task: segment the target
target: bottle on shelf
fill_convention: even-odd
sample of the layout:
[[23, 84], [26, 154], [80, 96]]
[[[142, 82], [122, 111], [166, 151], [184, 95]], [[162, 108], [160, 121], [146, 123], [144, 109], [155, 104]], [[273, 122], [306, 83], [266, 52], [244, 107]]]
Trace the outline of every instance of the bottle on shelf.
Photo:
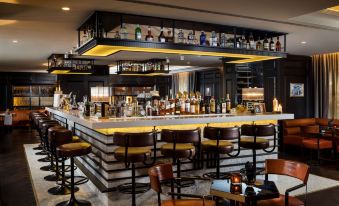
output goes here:
[[216, 103], [214, 97], [215, 96], [212, 96], [210, 102], [210, 113], [216, 113]]
[[121, 39], [121, 37], [119, 31], [116, 31], [114, 37], [114, 39]]
[[256, 49], [256, 47], [254, 39], [252, 32], [251, 32], [249, 36], [249, 39], [250, 49]]
[[191, 106], [190, 100], [188, 94], [186, 95], [185, 104], [185, 114], [190, 114], [190, 110]]
[[229, 48], [234, 48], [234, 39], [230, 38], [228, 38], [226, 43], [226, 47]]
[[200, 114], [205, 114], [206, 110], [205, 112], [205, 103], [203, 99], [202, 99], [200, 95], [199, 105], [200, 103], [199, 107], [200, 105]]
[[220, 40], [220, 47], [226, 47], [227, 41], [226, 34], [225, 33], [221, 33]]
[[221, 101], [220, 100], [216, 100], [216, 112], [214, 113], [219, 114], [221, 113]]
[[231, 106], [230, 95], [228, 94], [226, 94], [226, 100], [225, 98], [226, 106], [226, 113], [230, 113], [231, 111]]
[[149, 101], [146, 102], [146, 108], [145, 106], [146, 112], [146, 116], [152, 116], [152, 109], [151, 102]]
[[275, 51], [275, 41], [274, 43], [273, 38], [272, 36], [270, 41], [269, 48], [270, 51]]
[[[186, 110], [184, 109], [186, 109], [185, 100], [185, 95], [183, 94], [180, 99], [180, 114], [183, 115], [184, 115]], [[179, 95], [180, 97], [180, 92]]]
[[158, 36], [158, 41], [161, 42], [166, 42], [166, 38], [163, 31], [163, 28], [161, 28], [159, 38]]
[[269, 42], [267, 38], [267, 35], [265, 35], [265, 38], [263, 42], [263, 50], [269, 50]]
[[201, 113], [200, 108], [200, 106], [201, 96], [199, 92], [196, 92], [196, 96], [197, 96], [195, 103], [195, 114], [200, 114]]
[[128, 34], [127, 30], [126, 25], [125, 23], [122, 23], [119, 33], [120, 33], [120, 38], [123, 39], [128, 39]]
[[164, 38], [166, 38], [166, 42], [173, 42], [173, 38], [172, 31], [171, 29], [168, 29], [167, 34], [168, 35]]
[[205, 105], [205, 114], [210, 114], [211, 112], [210, 102], [207, 98], [205, 101], [204, 107]]
[[153, 36], [151, 32], [151, 28], [149, 25], [148, 30], [148, 32], [145, 38], [146, 41], [151, 41], [151, 43], [154, 39]]
[[170, 103], [168, 95], [166, 95], [165, 98], [165, 115], [170, 115], [171, 113], [171, 103]]
[[210, 42], [210, 46], [215, 47], [219, 46], [218, 45], [218, 39], [217, 35], [215, 31], [212, 31], [211, 34]]
[[258, 39], [258, 40], [256, 44], [256, 50], [262, 50], [262, 44], [259, 36]]
[[241, 48], [241, 38], [239, 37], [240, 38], [236, 38], [236, 48]]
[[282, 51], [281, 50], [281, 44], [279, 40], [279, 36], [278, 35], [277, 40], [275, 46], [275, 50], [278, 52]]
[[193, 33], [193, 31], [190, 31], [187, 37], [187, 43], [190, 44], [194, 44], [194, 41], [195, 37]]
[[200, 45], [206, 45], [206, 33], [205, 35], [204, 31], [202, 31], [200, 37]]
[[185, 42], [185, 38], [184, 33], [182, 29], [180, 29], [178, 35], [178, 43], [184, 44]]
[[180, 115], [181, 113], [181, 103], [180, 98], [181, 100], [181, 95], [179, 95], [179, 92], [176, 96], [175, 103], [175, 115]]
[[221, 105], [221, 113], [225, 114], [226, 112], [226, 99], [223, 98], [221, 101], [222, 102]]
[[246, 41], [245, 33], [244, 33], [241, 38], [241, 48], [246, 49], [247, 39]]
[[193, 96], [191, 92], [191, 96], [190, 109], [190, 114], [197, 114], [195, 113], [196, 111], [196, 100], [194, 94]]
[[142, 40], [142, 32], [139, 24], [137, 24], [137, 26], [135, 30], [135, 40], [139, 40], [138, 41]]

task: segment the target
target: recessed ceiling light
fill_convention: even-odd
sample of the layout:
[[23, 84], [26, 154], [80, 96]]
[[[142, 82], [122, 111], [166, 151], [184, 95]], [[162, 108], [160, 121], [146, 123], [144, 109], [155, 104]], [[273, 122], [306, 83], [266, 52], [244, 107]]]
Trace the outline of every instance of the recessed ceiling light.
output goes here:
[[70, 11], [70, 8], [68, 7], [62, 7], [62, 10], [65, 11]]
[[18, 40], [13, 40], [12, 42], [14, 43], [18, 43]]
[[301, 44], [306, 44], [307, 42], [306, 41], [302, 41]]

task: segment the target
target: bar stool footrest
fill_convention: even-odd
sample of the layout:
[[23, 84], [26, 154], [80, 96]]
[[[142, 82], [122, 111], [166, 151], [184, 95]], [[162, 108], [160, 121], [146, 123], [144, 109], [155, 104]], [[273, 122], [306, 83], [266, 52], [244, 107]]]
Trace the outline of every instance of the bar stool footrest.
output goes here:
[[[150, 185], [147, 183], [135, 183], [135, 194], [145, 193], [146, 192], [150, 189]], [[132, 185], [131, 183], [127, 183], [125, 184], [124, 184], [117, 186], [117, 190], [121, 193], [126, 194], [132, 194]]]
[[[71, 194], [71, 189], [69, 187], [65, 186], [55, 186], [57, 187], [53, 187], [49, 189], [48, 188], [48, 193], [52, 195], [66, 195]], [[76, 187], [74, 188], [75, 192], [79, 191], [79, 189], [80, 188]]]
[[91, 206], [91, 203], [87, 201], [83, 200], [76, 200], [75, 198], [68, 201], [65, 201], [57, 204], [56, 206]]
[[231, 175], [230, 173], [226, 172], [220, 172], [219, 174], [219, 178], [217, 177], [217, 173], [215, 172], [211, 172], [203, 174], [203, 177], [207, 178], [216, 179], [230, 179]]

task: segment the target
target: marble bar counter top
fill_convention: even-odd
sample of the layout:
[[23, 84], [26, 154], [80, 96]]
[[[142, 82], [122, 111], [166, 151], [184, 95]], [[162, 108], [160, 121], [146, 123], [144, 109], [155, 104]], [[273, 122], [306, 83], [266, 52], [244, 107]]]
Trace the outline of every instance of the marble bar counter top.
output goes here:
[[201, 124], [216, 123], [235, 122], [254, 121], [271, 120], [275, 120], [294, 119], [294, 114], [283, 113], [281, 114], [270, 113], [256, 114], [248, 114], [250, 113], [242, 114], [214, 114], [192, 115], [179, 115], [165, 116], [143, 117], [133, 117], [117, 118], [99, 119], [95, 117], [85, 117], [76, 110], [67, 111], [49, 107], [45, 109], [55, 115], [57, 115], [66, 119], [94, 130], [98, 129], [113, 128], [121, 128], [151, 126], [179, 125], [182, 124]]

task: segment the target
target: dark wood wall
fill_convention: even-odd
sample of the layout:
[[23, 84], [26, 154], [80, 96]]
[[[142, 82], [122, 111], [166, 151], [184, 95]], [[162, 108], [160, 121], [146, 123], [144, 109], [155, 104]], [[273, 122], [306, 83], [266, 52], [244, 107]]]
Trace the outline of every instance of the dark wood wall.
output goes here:
[[[272, 111], [272, 101], [275, 96], [283, 106], [283, 112], [295, 114], [295, 118], [312, 117], [314, 116], [313, 105], [313, 93], [312, 80], [310, 76], [311, 72], [311, 58], [307, 56], [288, 55], [286, 59], [258, 62], [251, 65], [256, 75], [253, 86], [260, 87], [264, 87], [266, 107], [267, 111]], [[206, 87], [213, 87], [212, 95], [216, 96], [218, 98], [224, 97], [226, 93], [230, 94], [232, 102], [232, 106], [235, 106], [236, 81], [235, 66], [231, 64], [225, 64], [223, 70], [216, 69], [212, 70], [198, 72], [198, 87], [203, 95]], [[304, 83], [305, 91], [304, 97], [290, 97], [290, 83]]]
[[13, 104], [12, 87], [16, 85], [56, 85], [57, 80], [57, 76], [56, 75], [41, 73], [25, 73], [7, 72], [3, 72], [1, 73], [0, 74], [0, 111], [2, 111], [6, 109], [6, 108], [13, 109]]

